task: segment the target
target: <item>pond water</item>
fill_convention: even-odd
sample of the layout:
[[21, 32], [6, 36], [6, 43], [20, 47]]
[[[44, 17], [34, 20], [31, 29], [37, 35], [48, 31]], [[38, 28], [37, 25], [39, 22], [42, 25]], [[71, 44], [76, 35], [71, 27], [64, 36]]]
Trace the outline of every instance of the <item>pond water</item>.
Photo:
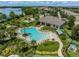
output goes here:
[[7, 15], [7, 17], [12, 10], [16, 15], [18, 15], [22, 14], [22, 12], [21, 8], [0, 8], [0, 12]]

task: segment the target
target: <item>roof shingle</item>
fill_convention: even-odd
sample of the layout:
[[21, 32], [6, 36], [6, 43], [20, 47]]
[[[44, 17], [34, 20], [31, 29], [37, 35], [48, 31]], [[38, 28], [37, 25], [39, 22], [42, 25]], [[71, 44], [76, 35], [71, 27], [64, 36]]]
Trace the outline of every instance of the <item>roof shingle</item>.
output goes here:
[[59, 18], [52, 16], [45, 16], [44, 18], [44, 16], [40, 18], [39, 21], [42, 22], [47, 23], [53, 25], [61, 26], [62, 25], [66, 22], [64, 21], [59, 19]]

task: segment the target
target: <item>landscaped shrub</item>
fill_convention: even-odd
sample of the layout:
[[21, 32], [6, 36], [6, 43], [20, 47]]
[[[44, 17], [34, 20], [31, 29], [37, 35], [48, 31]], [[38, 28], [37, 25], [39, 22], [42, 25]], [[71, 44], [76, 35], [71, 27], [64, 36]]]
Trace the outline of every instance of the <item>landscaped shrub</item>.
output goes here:
[[41, 30], [45, 30], [54, 31], [54, 28], [52, 28], [49, 26], [45, 26], [41, 28]]
[[11, 54], [12, 53], [12, 49], [8, 47], [6, 48], [2, 51], [2, 55], [7, 56]]
[[67, 51], [67, 56], [72, 57], [76, 57], [76, 52], [71, 51]]
[[64, 34], [59, 37], [63, 40], [66, 40], [66, 35]]

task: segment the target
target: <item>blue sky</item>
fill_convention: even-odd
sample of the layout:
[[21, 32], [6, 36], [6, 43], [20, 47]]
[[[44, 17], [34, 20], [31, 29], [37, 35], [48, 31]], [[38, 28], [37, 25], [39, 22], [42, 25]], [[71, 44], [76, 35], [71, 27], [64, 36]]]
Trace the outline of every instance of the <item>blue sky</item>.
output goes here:
[[0, 1], [0, 6], [79, 6], [79, 1]]

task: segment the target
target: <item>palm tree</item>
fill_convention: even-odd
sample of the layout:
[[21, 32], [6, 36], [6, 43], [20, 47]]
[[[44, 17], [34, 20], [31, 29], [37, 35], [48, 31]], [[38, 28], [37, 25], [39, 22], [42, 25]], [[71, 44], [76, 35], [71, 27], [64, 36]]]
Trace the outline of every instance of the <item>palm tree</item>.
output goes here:
[[22, 12], [22, 15], [25, 16], [26, 14], [25, 15], [26, 11], [26, 8], [24, 7], [25, 8], [21, 8]]
[[9, 15], [11, 18], [15, 18], [16, 15], [15, 14], [12, 10], [9, 14]]

